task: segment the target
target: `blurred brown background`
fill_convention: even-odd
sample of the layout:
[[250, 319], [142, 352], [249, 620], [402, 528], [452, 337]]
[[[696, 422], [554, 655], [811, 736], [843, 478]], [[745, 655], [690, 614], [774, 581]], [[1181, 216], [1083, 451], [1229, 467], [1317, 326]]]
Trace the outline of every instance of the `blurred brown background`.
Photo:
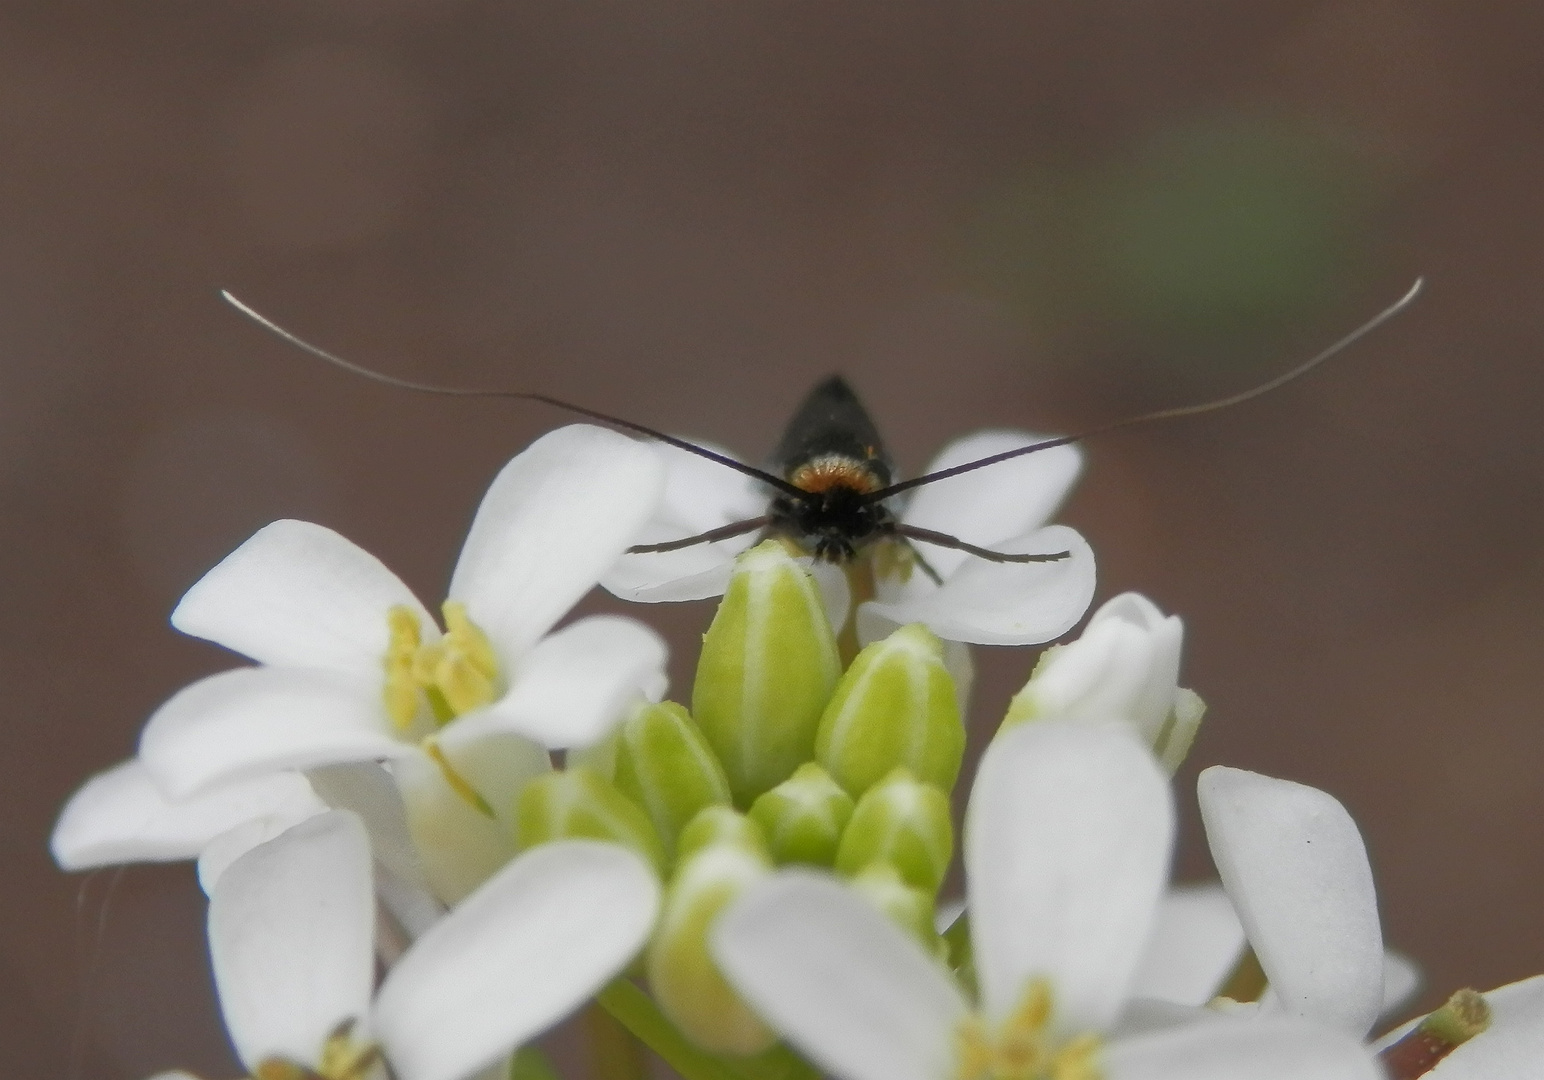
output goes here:
[[[1313, 378], [1234, 412], [1101, 438], [1065, 519], [1087, 532], [1101, 560], [1101, 597], [1136, 587], [1188, 621], [1186, 679], [1212, 706], [1180, 793], [1188, 808], [1181, 873], [1209, 872], [1193, 809], [1194, 768], [1221, 761], [1315, 784], [1342, 798], [1363, 827], [1378, 873], [1388, 939], [1425, 964], [1428, 997], [1544, 971], [1544, 802], [1541, 340], [1544, 15], [1536, 5], [1362, 0], [1215, 2], [415, 2], [115, 3], [9, 0], [0, 10], [0, 547], [7, 770], [1, 816], [0, 1075], [118, 1080], [181, 1064], [218, 1076], [234, 1072], [208, 993], [199, 895], [188, 867], [130, 869], [102, 908], [111, 873], [82, 882], [52, 869], [44, 845], [57, 806], [84, 776], [129, 754], [146, 713], [184, 682], [232, 661], [169, 630], [166, 613], [199, 573], [266, 520], [300, 515], [341, 529], [437, 598], [480, 490], [503, 460], [562, 417], [535, 407], [421, 400], [348, 378], [282, 346], [218, 302], [224, 285], [317, 342], [396, 373], [449, 383], [526, 386], [760, 454], [813, 380], [840, 369], [861, 389], [904, 468], [916, 469], [948, 436], [990, 424], [1061, 430], [1235, 390], [1289, 366], [1429, 276], [1417, 308]], [[1034, 659], [1022, 649], [983, 656], [977, 727], [991, 723]], [[688, 650], [708, 607], [641, 609]]]

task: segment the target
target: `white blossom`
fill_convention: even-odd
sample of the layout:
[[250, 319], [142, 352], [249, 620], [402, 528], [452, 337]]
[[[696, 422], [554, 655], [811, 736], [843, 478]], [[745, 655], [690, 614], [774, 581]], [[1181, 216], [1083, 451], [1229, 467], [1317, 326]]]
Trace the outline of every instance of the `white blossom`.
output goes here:
[[1050, 721], [1007, 730], [994, 741], [981, 762], [967, 819], [964, 848], [980, 1009], [973, 1008], [952, 975], [912, 939], [835, 880], [805, 871], [783, 871], [752, 890], [725, 914], [715, 933], [716, 956], [731, 980], [771, 1025], [842, 1080], [966, 1080], [985, 1075], [1106, 1077], [1110, 1080], [1375, 1079], [1379, 1068], [1353, 1037], [1289, 1016], [1244, 1025], [1216, 1018], [1128, 1036], [1119, 1033], [1163, 891], [1173, 835], [1173, 811], [1167, 783], [1150, 754], [1125, 728]]
[[288, 520], [268, 525], [193, 586], [172, 616], [179, 630], [223, 644], [259, 663], [197, 681], [164, 704], [149, 721], [141, 740], [141, 758], [168, 794], [179, 799], [212, 784], [281, 769], [430, 754], [452, 774], [447, 757], [489, 735], [517, 735], [547, 746], [580, 745], [598, 740], [640, 691], [656, 697], [663, 690], [664, 645], [653, 631], [629, 619], [594, 615], [552, 632], [553, 626], [613, 562], [654, 507], [663, 473], [652, 449], [604, 429], [576, 425], [549, 433], [510, 462], [498, 475], [479, 509], [450, 582], [444, 635], [404, 584], [371, 555], [323, 526]]
[[374, 909], [369, 845], [361, 821], [349, 812], [330, 812], [306, 821], [235, 861], [214, 889], [209, 912], [210, 951], [222, 1012], [241, 1061], [253, 1072], [272, 1059], [335, 1075], [341, 1062], [367, 1059], [379, 1049], [399, 1080], [465, 1080], [566, 1015], [626, 964], [642, 945], [657, 914], [660, 886], [645, 862], [621, 847], [587, 841], [565, 841], [541, 846], [506, 866], [407, 950], [372, 997]]

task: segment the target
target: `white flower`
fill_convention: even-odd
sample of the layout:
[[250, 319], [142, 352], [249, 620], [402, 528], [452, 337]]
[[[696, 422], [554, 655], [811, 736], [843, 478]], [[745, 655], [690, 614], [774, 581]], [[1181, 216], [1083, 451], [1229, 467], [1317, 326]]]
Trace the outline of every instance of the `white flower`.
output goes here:
[[1120, 721], [1132, 726], [1172, 773], [1187, 753], [1205, 710], [1198, 697], [1178, 684], [1184, 625], [1177, 616], [1166, 616], [1147, 598], [1130, 591], [1114, 597], [1099, 608], [1077, 640], [1048, 650], [1025, 686], [1011, 701], [1005, 723], [1044, 718], [1066, 718], [1093, 722]]
[[1363, 1038], [1385, 1008], [1384, 981], [1385, 958], [1372, 873], [1359, 831], [1344, 807], [1330, 795], [1308, 786], [1216, 765], [1201, 773], [1197, 794], [1213, 860], [1271, 989], [1260, 1008], [1307, 1017]]
[[[1028, 644], [1050, 640], [1069, 630], [1083, 614], [1094, 593], [1094, 563], [1091, 548], [1072, 528], [1045, 525], [1065, 497], [1082, 466], [1078, 449], [1062, 445], [917, 488], [898, 513], [902, 524], [945, 533], [975, 545], [1010, 553], [1071, 553], [1068, 559], [1042, 563], [995, 563], [952, 549], [917, 542], [915, 549], [944, 580], [941, 588], [915, 567], [903, 581], [899, 573], [878, 575], [876, 597], [858, 610], [860, 638], [877, 641], [897, 625], [921, 621], [944, 639], [983, 644]], [[670, 475], [659, 511], [636, 538], [642, 544], [678, 539], [766, 513], [768, 493], [756, 480], [674, 448], [658, 448]], [[755, 540], [749, 535], [669, 552], [626, 554], [601, 583], [623, 598], [647, 602], [704, 598], [723, 593], [734, 556]], [[955, 440], [924, 471], [933, 472], [1040, 441], [1044, 438], [1013, 431], [986, 431]]]
[[767, 1021], [842, 1080], [973, 1080], [977, 1077], [1179, 1080], [1374, 1079], [1379, 1069], [1354, 1038], [1288, 1016], [1247, 1025], [1216, 1019], [1125, 1037], [1118, 1033], [1166, 879], [1174, 815], [1167, 783], [1150, 754], [1123, 728], [1048, 721], [1002, 732], [983, 757], [966, 819], [965, 858], [980, 1006], [974, 1010], [949, 971], [843, 885], [810, 872], [786, 871], [753, 888], [725, 914], [715, 933], [716, 954], [728, 977]]
[[264, 1062], [279, 1060], [331, 1076], [351, 1075], [345, 1066], [382, 1052], [399, 1080], [459, 1080], [473, 1075], [567, 1014], [626, 964], [644, 942], [658, 910], [659, 887], [652, 871], [636, 856], [615, 845], [576, 840], [543, 845], [511, 863], [419, 939], [390, 970], [372, 1002], [374, 910], [369, 846], [360, 820], [348, 812], [330, 812], [307, 821], [240, 858], [217, 883], [209, 909], [210, 950], [222, 1011], [240, 1059], [255, 1075]]
[[91, 777], [65, 804], [50, 840], [51, 852], [61, 869], [75, 871], [128, 862], [159, 862], [199, 858], [200, 882], [208, 892], [223, 869], [246, 850], [327, 809], [303, 776], [290, 770], [214, 787], [181, 801], [168, 800], [138, 759], [131, 759]]
[[631, 699], [663, 691], [664, 646], [656, 634], [632, 620], [606, 616], [587, 617], [552, 633], [552, 627], [616, 559], [654, 508], [664, 476], [656, 454], [643, 444], [604, 429], [577, 425], [550, 432], [510, 462], [493, 482], [478, 511], [450, 583], [444, 635], [405, 585], [372, 556], [325, 527], [283, 520], [261, 530], [194, 585], [172, 616], [175, 627], [242, 653], [260, 664], [208, 677], [179, 692], [153, 715], [141, 739], [140, 756], [169, 796], [180, 799], [213, 784], [282, 769], [430, 754], [453, 780], [449, 757], [488, 736], [513, 734], [550, 746], [581, 745], [600, 739]]

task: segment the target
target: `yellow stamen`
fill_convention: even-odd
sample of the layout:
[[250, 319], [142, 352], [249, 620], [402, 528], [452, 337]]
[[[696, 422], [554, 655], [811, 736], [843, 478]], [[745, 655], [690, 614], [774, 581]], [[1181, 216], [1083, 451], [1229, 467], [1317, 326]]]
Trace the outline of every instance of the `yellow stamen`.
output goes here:
[[977, 1014], [970, 1014], [962, 1021], [956, 1033], [956, 1045], [958, 1065], [955, 1080], [987, 1080], [991, 1075], [993, 1060], [993, 1047], [983, 1019]]
[[1054, 1002], [1049, 981], [1035, 978], [1026, 986], [1020, 1002], [1007, 1016], [996, 1033], [991, 1033], [981, 1016], [973, 1015], [964, 1020], [956, 1033], [957, 1061], [956, 1080], [1102, 1080], [1096, 1060], [1102, 1044], [1097, 1035], [1087, 1033], [1055, 1046], [1050, 1026]]
[[425, 700], [438, 724], [443, 725], [458, 716], [494, 702], [499, 692], [499, 666], [497, 656], [484, 632], [468, 617], [464, 603], [448, 600], [442, 608], [447, 630], [442, 640], [427, 645], [422, 642], [417, 615], [404, 605], [395, 606], [388, 611], [389, 642], [384, 662], [386, 675], [383, 695], [386, 711], [399, 731], [405, 732], [417, 717]]
[[438, 744], [432, 740], [426, 739], [423, 744], [424, 751], [439, 766], [448, 785], [465, 801], [480, 813], [491, 819], [495, 818], [496, 814], [491, 806], [481, 795], [455, 768]]
[[356, 1022], [351, 1019], [339, 1025], [329, 1036], [323, 1045], [317, 1070], [280, 1058], [270, 1058], [260, 1062], [252, 1074], [253, 1080], [362, 1080], [374, 1074], [376, 1066], [383, 1061], [379, 1047], [375, 1043], [356, 1041], [351, 1034]]
[[412, 722], [418, 711], [418, 683], [415, 670], [421, 639], [419, 623], [415, 614], [404, 605], [395, 605], [388, 612], [389, 643], [383, 663], [385, 669], [384, 702], [387, 713], [399, 731], [405, 730]]
[[1049, 1070], [1050, 1080], [1100, 1080], [1102, 1074], [1097, 1065], [1097, 1056], [1102, 1044], [1096, 1035], [1088, 1033], [1074, 1039], [1065, 1045], [1054, 1057]]
[[468, 617], [464, 604], [447, 600], [442, 609], [447, 631], [433, 665], [432, 684], [439, 689], [456, 715], [467, 713], [492, 702], [495, 698], [495, 681], [498, 671], [497, 658], [485, 635]]

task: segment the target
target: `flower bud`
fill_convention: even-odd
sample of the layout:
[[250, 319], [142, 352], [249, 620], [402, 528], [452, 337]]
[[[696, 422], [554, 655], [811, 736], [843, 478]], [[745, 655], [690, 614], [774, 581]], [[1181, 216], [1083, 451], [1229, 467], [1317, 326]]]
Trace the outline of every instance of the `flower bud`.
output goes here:
[[854, 875], [873, 862], [884, 862], [894, 867], [906, 884], [935, 896], [947, 871], [953, 851], [953, 834], [948, 796], [936, 786], [918, 781], [902, 766], [873, 786], [859, 799], [839, 846], [835, 867], [841, 874]]
[[647, 977], [656, 1002], [677, 1027], [701, 1047], [716, 1053], [747, 1055], [765, 1051], [777, 1038], [728, 984], [708, 950], [708, 932], [719, 913], [745, 889], [772, 870], [767, 858], [738, 843], [711, 843], [682, 858], [665, 895], [661, 917], [647, 951]]
[[766, 862], [771, 862], [765, 836], [760, 826], [745, 815], [729, 807], [714, 805], [705, 808], [692, 818], [680, 832], [677, 842], [677, 864], [683, 862], [698, 851], [713, 844], [723, 844], [741, 847]]
[[866, 646], [843, 675], [823, 713], [816, 738], [816, 758], [846, 790], [856, 798], [898, 766], [905, 766], [915, 778], [950, 791], [958, 774], [966, 741], [954, 683], [943, 662], [943, 644], [921, 623], [900, 627], [886, 638]]
[[934, 926], [934, 905], [931, 894], [908, 885], [892, 865], [876, 861], [865, 867], [850, 880], [849, 886], [889, 919], [916, 938], [928, 950], [943, 958], [948, 954]]
[[1011, 701], [1003, 726], [1052, 717], [1090, 722], [1113, 721], [1130, 724], [1172, 770], [1182, 760], [1197, 730], [1204, 707], [1197, 696], [1177, 686], [1184, 627], [1178, 616], [1165, 616], [1149, 600], [1137, 593], [1124, 593], [1109, 600], [1094, 614], [1080, 639], [1046, 651], [1026, 685]]
[[832, 867], [844, 829], [853, 813], [854, 801], [817, 763], [808, 762], [797, 769], [792, 776], [758, 798], [749, 810], [749, 817], [764, 831], [772, 858], [779, 864], [797, 862]]
[[736, 805], [745, 807], [813, 757], [816, 725], [841, 671], [836, 643], [817, 585], [780, 541], [770, 539], [739, 555], [726, 593], [704, 638], [693, 691], [692, 714], [723, 765]]
[[684, 707], [671, 701], [643, 706], [621, 725], [617, 733], [614, 777], [617, 788], [645, 810], [668, 851], [673, 849], [680, 829], [705, 806], [730, 803], [730, 793], [723, 769]]
[[516, 837], [521, 851], [552, 840], [581, 838], [614, 842], [633, 849], [662, 873], [664, 866], [664, 848], [646, 813], [606, 779], [587, 768], [579, 767], [549, 773], [529, 782], [521, 792], [516, 805]]

